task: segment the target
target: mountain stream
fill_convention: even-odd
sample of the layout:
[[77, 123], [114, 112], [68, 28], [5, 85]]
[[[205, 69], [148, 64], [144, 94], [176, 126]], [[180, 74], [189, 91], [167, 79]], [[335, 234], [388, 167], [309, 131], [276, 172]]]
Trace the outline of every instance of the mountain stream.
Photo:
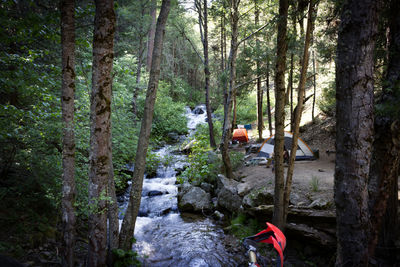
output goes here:
[[[144, 180], [141, 204], [138, 218], [136, 222], [134, 250], [138, 252], [143, 266], [172, 266], [199, 267], [238, 266], [231, 254], [227, 252], [223, 244], [224, 236], [223, 230], [210, 219], [202, 216], [183, 214], [179, 213], [177, 202], [176, 169], [185, 166], [186, 156], [172, 153], [173, 147], [167, 145], [156, 152], [162, 157], [172, 157], [171, 165], [167, 167], [159, 167], [155, 178], [145, 178]], [[187, 108], [188, 128], [192, 135], [197, 125], [206, 121], [205, 105], [197, 106], [193, 111]], [[120, 211], [127, 208], [130, 187], [120, 202]], [[120, 220], [124, 216], [120, 213]]]

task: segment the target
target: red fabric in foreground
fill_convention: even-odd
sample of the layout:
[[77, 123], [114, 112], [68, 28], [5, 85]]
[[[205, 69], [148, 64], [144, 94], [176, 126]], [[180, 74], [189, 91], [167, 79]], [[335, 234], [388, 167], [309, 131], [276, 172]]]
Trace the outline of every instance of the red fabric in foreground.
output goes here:
[[267, 233], [272, 231], [274, 234], [274, 236], [269, 236], [269, 238], [257, 242], [273, 244], [274, 247], [277, 251], [280, 257], [281, 267], [283, 267], [283, 263], [284, 259], [283, 254], [283, 250], [285, 249], [286, 243], [286, 239], [284, 235], [279, 228], [278, 228], [272, 224], [267, 222], [266, 225], [267, 223], [268, 228], [262, 231], [255, 235], [255, 237], [259, 235]]

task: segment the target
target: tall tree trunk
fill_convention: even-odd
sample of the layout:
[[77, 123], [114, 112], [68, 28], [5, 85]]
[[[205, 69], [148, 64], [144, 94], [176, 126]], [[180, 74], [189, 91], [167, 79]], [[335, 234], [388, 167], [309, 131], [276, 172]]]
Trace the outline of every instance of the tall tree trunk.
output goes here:
[[93, 42], [93, 64], [92, 79], [91, 110], [90, 153], [89, 162], [90, 166], [89, 175], [89, 204], [91, 211], [89, 218], [89, 245], [88, 266], [105, 266], [107, 257], [107, 204], [103, 197], [108, 197], [108, 185], [111, 166], [111, 155], [112, 155], [110, 138], [111, 132], [111, 108], [112, 84], [113, 46], [115, 27], [115, 20], [114, 5], [113, 1], [103, 0], [96, 0], [96, 8], [94, 33]]
[[[384, 86], [382, 94], [378, 102], [380, 106], [384, 106], [392, 112], [380, 112], [375, 118], [375, 138], [373, 146], [373, 155], [371, 165], [369, 183], [370, 208], [371, 218], [371, 234], [369, 242], [369, 255], [374, 255], [380, 231], [381, 247], [390, 248], [394, 247], [399, 234], [399, 221], [397, 213], [398, 207], [398, 182], [400, 159], [400, 110], [397, 105], [400, 101], [400, 20], [398, 14], [400, 11], [400, 4], [398, 1], [390, 0], [389, 8], [388, 64]], [[392, 253], [382, 253], [386, 259], [395, 258], [397, 257]]]
[[[137, 58], [138, 58], [136, 74], [136, 81], [133, 94], [132, 105], [132, 111], [134, 115], [134, 119], [136, 124], [137, 112], [137, 99], [139, 91], [140, 91], [141, 73], [143, 62], [143, 55], [145, 47], [144, 44], [144, 27], [143, 22], [144, 21], [140, 20], [140, 25], [139, 44], [139, 48], [137, 52]], [[145, 15], [145, 1], [141, 0], [140, 1], [141, 14], [143, 18]]]
[[234, 90], [232, 98], [233, 98], [232, 111], [232, 123], [231, 132], [232, 134], [233, 130], [237, 125], [237, 103], [236, 90]]
[[270, 70], [269, 65], [269, 58], [267, 58], [266, 78], [266, 84], [267, 102], [267, 110], [268, 122], [270, 134], [271, 137], [273, 133], [272, 128], [272, 122], [271, 105], [270, 95], [269, 84], [269, 79], [270, 75], [269, 74]]
[[[113, 266], [114, 260], [113, 250], [118, 248], [119, 240], [119, 229], [118, 206], [115, 186], [114, 175], [114, 170], [112, 162], [112, 156], [110, 156], [110, 170], [108, 182], [108, 186], [109, 198], [112, 200], [108, 204], [108, 246], [107, 244], [108, 249], [108, 253], [107, 260], [108, 266]], [[110, 136], [110, 144], [112, 141], [111, 134]]]
[[298, 89], [298, 104], [294, 116], [294, 124], [292, 144], [291, 151], [289, 159], [289, 164], [287, 172], [285, 187], [284, 200], [283, 204], [284, 210], [284, 217], [283, 219], [285, 225], [286, 223], [290, 196], [291, 190], [293, 173], [294, 169], [294, 163], [298, 146], [299, 130], [302, 114], [304, 101], [303, 100], [305, 93], [305, 87], [307, 79], [307, 74], [309, 58], [309, 47], [311, 42], [311, 38], [314, 27], [313, 25], [315, 17], [314, 10], [314, 4], [312, 0], [310, 0], [309, 7], [307, 25], [306, 32], [303, 55], [303, 59], [302, 60], [303, 64], [301, 69], [300, 78]]
[[62, 49], [62, 79], [61, 98], [63, 129], [63, 145], [62, 156], [63, 174], [62, 179], [63, 183], [62, 188], [62, 211], [63, 237], [62, 266], [74, 266], [75, 228], [76, 219], [74, 207], [76, 192], [74, 172], [75, 172], [75, 157], [74, 122], [74, 109], [75, 87], [75, 14], [74, 16], [75, 5], [74, 0], [63, 0], [61, 3], [61, 27]]
[[293, 106], [293, 79], [294, 61], [294, 55], [295, 54], [291, 53], [290, 70], [290, 75], [289, 79], [290, 87], [290, 124], [290, 130], [292, 133], [294, 126], [293, 128], [294, 120], [294, 116], [293, 111], [294, 113]]
[[313, 85], [314, 91], [313, 96], [312, 113], [312, 119], [313, 123], [315, 119], [315, 113], [316, 95], [316, 86], [317, 88], [316, 81], [316, 74], [317, 76], [316, 69], [316, 64], [315, 51], [312, 51], [313, 61], [313, 75], [314, 73], [313, 80]]
[[151, 20], [150, 29], [148, 35], [147, 52], [146, 65], [147, 71], [150, 71], [151, 67], [153, 54], [155, 38], [156, 26], [156, 18], [157, 4], [157, 0], [151, 0], [151, 5], [150, 12]]
[[283, 205], [284, 195], [284, 171], [283, 162], [284, 140], [284, 131], [285, 113], [284, 109], [285, 103], [285, 80], [286, 62], [287, 40], [287, 28], [288, 6], [288, 0], [279, 0], [279, 18], [278, 23], [277, 46], [276, 68], [275, 79], [275, 136], [274, 154], [275, 168], [275, 179], [274, 202], [274, 209], [272, 222], [279, 228], [283, 229], [284, 225], [283, 217], [284, 213]]
[[377, 31], [377, 0], [349, 0], [344, 4], [341, 16], [341, 22], [338, 39], [336, 70], [336, 94], [337, 108], [335, 186], [335, 199], [337, 219], [337, 238], [338, 239], [336, 266], [367, 266], [368, 262], [368, 226], [369, 222], [367, 185], [371, 159], [373, 128], [373, 119], [374, 57], [375, 35]]
[[[261, 86], [260, 67], [260, 61], [259, 57], [260, 49], [260, 42], [257, 33], [256, 40], [256, 46], [257, 54], [256, 65], [257, 73], [256, 75], [258, 76], [257, 81], [257, 114], [258, 130], [259, 140], [262, 140], [263, 130], [264, 126], [263, 115], [263, 91]], [[257, 3], [257, 0], [255, 0], [255, 25], [257, 29], [259, 26], [259, 16], [260, 12], [259, 7]]]
[[[291, 85], [290, 96], [290, 130], [292, 133], [294, 126], [294, 112], [293, 105], [294, 107], [293, 98], [294, 90], [293, 86], [294, 82], [294, 75], [293, 77], [294, 69], [294, 54], [292, 51], [291, 55], [291, 59], [290, 64], [291, 64], [290, 69], [290, 79], [289, 81]], [[293, 26], [293, 34], [295, 39], [294, 41], [296, 44], [297, 40], [297, 12], [293, 12], [291, 17]], [[296, 6], [294, 1], [293, 4], [293, 9], [296, 10]]]
[[221, 16], [220, 20], [221, 20], [220, 24], [221, 28], [221, 34], [220, 38], [221, 38], [220, 42], [221, 50], [221, 68], [220, 66], [222, 73], [225, 69], [225, 58], [224, 41], [224, 36], [225, 26], [224, 22], [225, 22], [224, 16], [225, 18], [224, 12]]
[[231, 0], [231, 12], [230, 16], [232, 33], [231, 34], [231, 48], [229, 58], [229, 70], [230, 74], [229, 83], [229, 87], [225, 96], [224, 113], [224, 121], [222, 131], [221, 149], [223, 164], [224, 162], [225, 173], [228, 178], [233, 178], [233, 173], [228, 148], [229, 150], [229, 142], [231, 138], [231, 122], [232, 104], [236, 89], [235, 90], [236, 68], [236, 63], [238, 40], [238, 27], [239, 15], [238, 6], [241, 0]]
[[203, 6], [202, 8], [200, 0], [197, 0], [196, 3], [197, 9], [199, 16], [199, 23], [201, 36], [201, 40], [203, 45], [204, 65], [205, 81], [205, 101], [207, 116], [207, 120], [209, 128], [209, 133], [210, 145], [212, 148], [216, 148], [216, 144], [214, 136], [212, 117], [212, 113], [210, 104], [209, 93], [210, 74], [209, 67], [208, 39], [208, 15], [207, 0], [203, 0]]
[[147, 150], [148, 148], [154, 109], [160, 73], [160, 68], [165, 28], [170, 8], [170, 0], [163, 0], [161, 8], [157, 22], [155, 39], [154, 44], [154, 48], [149, 80], [143, 116], [137, 149], [133, 176], [132, 177], [132, 185], [130, 193], [129, 203], [126, 212], [122, 225], [119, 241], [119, 249], [130, 250], [132, 246], [132, 236], [133, 238], [136, 220], [139, 210], [141, 199], [143, 179], [145, 169]]

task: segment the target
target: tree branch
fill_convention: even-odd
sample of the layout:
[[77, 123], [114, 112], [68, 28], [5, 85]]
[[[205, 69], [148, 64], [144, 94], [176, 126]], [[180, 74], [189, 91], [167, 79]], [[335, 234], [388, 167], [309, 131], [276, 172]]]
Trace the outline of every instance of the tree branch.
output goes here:
[[236, 89], [252, 82], [258, 79], [259, 78], [261, 78], [261, 74], [260, 76], [258, 76], [252, 79], [240, 84], [236, 86], [235, 85], [235, 89]]
[[186, 34], [184, 30], [180, 28], [175, 24], [172, 25], [179, 31], [179, 32], [182, 36], [183, 37], [188, 41], [199, 58], [204, 65], [205, 63], [205, 62], [203, 58], [197, 50], [193, 43], [190, 39]]
[[237, 47], [241, 46], [240, 45], [240, 44], [249, 39], [262, 30], [266, 27], [272, 22], [270, 20], [269, 22], [265, 24], [259, 28], [255, 31], [253, 32], [249, 35], [238, 42]]

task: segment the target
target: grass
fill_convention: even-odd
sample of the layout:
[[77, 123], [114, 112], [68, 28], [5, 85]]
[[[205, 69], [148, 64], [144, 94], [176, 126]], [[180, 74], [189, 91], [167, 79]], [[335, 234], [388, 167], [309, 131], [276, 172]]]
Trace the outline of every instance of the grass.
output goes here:
[[320, 188], [319, 178], [315, 176], [312, 176], [312, 178], [310, 182], [310, 187], [313, 192], [318, 192]]

